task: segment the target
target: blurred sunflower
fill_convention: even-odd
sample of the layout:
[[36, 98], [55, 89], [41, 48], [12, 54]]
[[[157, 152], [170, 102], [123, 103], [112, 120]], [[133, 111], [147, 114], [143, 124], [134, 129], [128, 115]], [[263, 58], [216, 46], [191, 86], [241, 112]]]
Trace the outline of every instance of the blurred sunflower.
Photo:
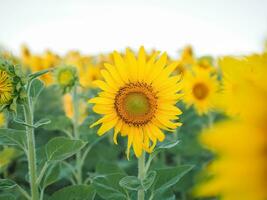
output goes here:
[[236, 122], [234, 121], [220, 124], [202, 134], [201, 141], [218, 156], [207, 168], [205, 173], [210, 175], [209, 181], [204, 182], [197, 188], [196, 193], [199, 196], [221, 196], [223, 200], [267, 200], [267, 193], [266, 189], [267, 185], [267, 156], [266, 152], [267, 144], [266, 130], [250, 124], [241, 122]]
[[100, 79], [101, 79], [101, 75], [100, 70], [101, 72], [100, 68], [93, 65], [88, 65], [85, 69], [81, 70], [79, 74], [80, 74], [80, 82], [83, 87], [88, 88], [92, 88], [96, 87], [93, 83], [93, 81]]
[[158, 58], [158, 54], [154, 54], [147, 62], [145, 49], [141, 47], [136, 58], [133, 52], [127, 49], [124, 58], [116, 50], [113, 54], [114, 58], [114, 65], [109, 64], [105, 64], [106, 69], [101, 71], [104, 81], [95, 81], [96, 85], [103, 90], [98, 96], [90, 100], [89, 103], [94, 103], [93, 110], [104, 116], [99, 120], [90, 126], [92, 127], [102, 123], [98, 131], [98, 135], [102, 135], [114, 127], [114, 143], [117, 144], [117, 136], [120, 132], [122, 136], [128, 136], [127, 154], [128, 160], [131, 146], [133, 146], [134, 152], [137, 157], [141, 155], [143, 151], [150, 152], [153, 150], [157, 142], [165, 140], [165, 135], [162, 130], [172, 131], [182, 124], [176, 121], [181, 112], [175, 105], [182, 95], [178, 93], [180, 90], [180, 76], [171, 76], [177, 65], [177, 61], [166, 66], [167, 58], [166, 52]]
[[[63, 103], [64, 109], [66, 116], [70, 118], [71, 119], [73, 119], [74, 115], [73, 102], [72, 95], [68, 93], [63, 96]], [[87, 104], [83, 101], [79, 101], [79, 123], [82, 123], [87, 116], [88, 115], [87, 110]]]
[[196, 59], [194, 55], [193, 48], [190, 46], [186, 46], [182, 51], [181, 56], [178, 60], [178, 64], [175, 71], [178, 74], [183, 74], [181, 75], [185, 74], [186, 71], [191, 68], [191, 66], [195, 64], [196, 63]]
[[204, 114], [215, 108], [215, 102], [217, 97], [217, 93], [219, 88], [219, 84], [217, 78], [217, 76], [211, 74], [209, 71], [197, 68], [195, 68], [192, 70], [187, 72], [183, 77], [182, 85], [182, 89], [184, 94], [183, 100], [186, 104], [189, 108], [189, 106], [193, 106], [200, 115]]
[[[257, 91], [267, 88], [266, 74], [267, 74], [267, 54], [257, 55], [256, 54], [251, 56], [235, 58], [237, 57], [225, 57], [220, 59], [219, 63], [222, 73], [222, 92], [218, 104], [228, 115], [236, 117], [237, 116], [239, 117], [252, 119], [255, 113], [255, 110], [262, 110], [266, 102], [264, 98], [262, 97], [262, 93]], [[257, 104], [251, 105], [252, 101], [257, 101]]]
[[[52, 52], [48, 50], [42, 55], [34, 55], [32, 54], [27, 46], [23, 45], [21, 49], [21, 54], [22, 62], [23, 66], [24, 66], [32, 72], [36, 72], [39, 71], [56, 67], [60, 62], [60, 57]], [[39, 78], [44, 81], [46, 85], [49, 85], [53, 83], [53, 75], [50, 73], [46, 73]]]
[[236, 58], [226, 57], [221, 63], [223, 74], [224, 92], [222, 96], [224, 103], [227, 112], [238, 113], [239, 117], [232, 121], [223, 123], [215, 126], [211, 129], [204, 132], [201, 137], [201, 140], [204, 145], [215, 153], [216, 158], [206, 170], [210, 176], [208, 180], [202, 183], [196, 190], [197, 196], [220, 196], [225, 200], [267, 200], [267, 194], [266, 190], [267, 186], [267, 155], [266, 151], [267, 147], [267, 128], [266, 124], [267, 118], [267, 110], [266, 106], [267, 98], [266, 70], [267, 64], [265, 55], [252, 55], [244, 58]]
[[4, 127], [6, 123], [6, 119], [4, 113], [2, 112], [0, 112], [0, 127]]
[[14, 148], [10, 147], [6, 147], [1, 151], [0, 152], [0, 173], [5, 168], [19, 155], [17, 150]]
[[75, 67], [69, 66], [58, 66], [55, 71], [55, 78], [57, 83], [63, 91], [63, 93], [69, 92], [74, 87], [77, 82], [78, 84], [78, 77], [77, 72]]

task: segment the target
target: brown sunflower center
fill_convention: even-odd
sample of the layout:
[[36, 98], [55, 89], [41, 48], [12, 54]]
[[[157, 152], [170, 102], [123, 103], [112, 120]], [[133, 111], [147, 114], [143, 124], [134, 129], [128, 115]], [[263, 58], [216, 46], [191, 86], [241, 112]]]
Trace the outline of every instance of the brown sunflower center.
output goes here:
[[193, 88], [192, 93], [193, 91], [193, 94], [197, 99], [202, 100], [206, 98], [208, 96], [209, 92], [209, 88], [203, 83], [197, 83]]
[[141, 83], [139, 82], [137, 83], [130, 83], [121, 88], [120, 89], [117, 94], [115, 98], [115, 108], [120, 118], [126, 123], [130, 125], [139, 126], [147, 124], [148, 122], [152, 120], [156, 111], [157, 107], [157, 98], [156, 94], [151, 86], [145, 83]]

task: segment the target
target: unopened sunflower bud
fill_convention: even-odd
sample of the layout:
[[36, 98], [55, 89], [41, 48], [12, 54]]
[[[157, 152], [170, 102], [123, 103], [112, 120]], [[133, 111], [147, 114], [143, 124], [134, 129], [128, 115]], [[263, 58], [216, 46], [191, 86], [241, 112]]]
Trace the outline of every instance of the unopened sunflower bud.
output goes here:
[[60, 66], [62, 67], [58, 67], [55, 74], [56, 81], [59, 86], [60, 86], [63, 91], [63, 93], [65, 93], [71, 90], [75, 84], [78, 80], [77, 72], [75, 68], [71, 66]]

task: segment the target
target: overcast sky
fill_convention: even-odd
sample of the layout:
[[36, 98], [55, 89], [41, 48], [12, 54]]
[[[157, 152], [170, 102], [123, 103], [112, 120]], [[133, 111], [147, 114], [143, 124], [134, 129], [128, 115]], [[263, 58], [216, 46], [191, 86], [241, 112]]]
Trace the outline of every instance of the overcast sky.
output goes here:
[[155, 48], [168, 52], [172, 55], [176, 54], [177, 50], [187, 44], [192, 44], [198, 55], [209, 54], [217, 55], [230, 54], [242, 54], [262, 50], [264, 41], [267, 37], [267, 0], [198, 0], [137, 0], [133, 1], [121, 0], [32, 0], [0, 0], [0, 44], [17, 53], [22, 42], [28, 44], [32, 50], [38, 53], [48, 48], [62, 54], [71, 49], [78, 49], [85, 53], [95, 53], [111, 51], [115, 49], [121, 50], [128, 46], [137, 49], [141, 44], [148, 48]]

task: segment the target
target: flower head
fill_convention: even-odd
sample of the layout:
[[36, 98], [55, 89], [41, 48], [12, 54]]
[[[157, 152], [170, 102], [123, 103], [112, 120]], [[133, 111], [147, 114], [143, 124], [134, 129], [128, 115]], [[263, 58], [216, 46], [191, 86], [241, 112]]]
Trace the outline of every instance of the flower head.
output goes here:
[[229, 57], [225, 58], [221, 61], [221, 65], [223, 74], [223, 93], [221, 97], [226, 109], [226, 113], [230, 113], [237, 117], [228, 122], [224, 122], [215, 126], [209, 130], [205, 130], [201, 137], [202, 143], [216, 155], [215, 159], [206, 169], [207, 173], [211, 175], [208, 180], [202, 183], [196, 190], [198, 196], [219, 196], [226, 200], [267, 200], [267, 194], [266, 190], [267, 186], [267, 136], [266, 138], [267, 128], [266, 124], [267, 118], [267, 107], [266, 109], [267, 95], [266, 72], [267, 61], [265, 55], [254, 55], [244, 58], [233, 58]]
[[56, 80], [58, 84], [63, 90], [64, 93], [72, 89], [72, 88], [76, 83], [78, 79], [77, 72], [75, 68], [70, 66], [61, 66], [56, 69], [55, 74]]
[[95, 84], [103, 91], [96, 97], [88, 101], [95, 104], [92, 110], [102, 115], [101, 119], [94, 123], [91, 127], [102, 124], [98, 131], [98, 135], [102, 135], [114, 127], [114, 143], [117, 143], [117, 136], [120, 132], [122, 136], [128, 136], [127, 155], [129, 159], [130, 146], [133, 146], [134, 152], [137, 157], [141, 155], [143, 151], [151, 152], [158, 141], [162, 141], [166, 138], [162, 130], [172, 131], [182, 124], [177, 121], [182, 111], [174, 105], [180, 98], [180, 75], [170, 76], [176, 67], [177, 62], [166, 65], [167, 59], [166, 52], [159, 57], [157, 52], [147, 60], [145, 49], [141, 47], [136, 58], [133, 52], [127, 49], [124, 58], [116, 50], [113, 54], [114, 58], [114, 65], [109, 64], [105, 64], [105, 69], [101, 71], [104, 81], [95, 81]]
[[0, 59], [0, 105], [1, 109], [6, 108], [7, 108], [12, 111], [16, 111], [16, 102], [21, 100], [26, 97], [26, 92], [24, 86], [26, 83], [26, 79], [21, 72], [21, 70], [19, 66], [15, 66], [9, 62], [5, 60]]
[[217, 81], [217, 76], [213, 75], [211, 75], [209, 71], [204, 70], [202, 69], [196, 68], [191, 71], [189, 71], [184, 75], [182, 83], [182, 89], [184, 93], [183, 101], [188, 105], [186, 106], [194, 106], [196, 110], [199, 114], [203, 114], [208, 112], [215, 107], [215, 103], [217, 92], [219, 88], [218, 79]]

